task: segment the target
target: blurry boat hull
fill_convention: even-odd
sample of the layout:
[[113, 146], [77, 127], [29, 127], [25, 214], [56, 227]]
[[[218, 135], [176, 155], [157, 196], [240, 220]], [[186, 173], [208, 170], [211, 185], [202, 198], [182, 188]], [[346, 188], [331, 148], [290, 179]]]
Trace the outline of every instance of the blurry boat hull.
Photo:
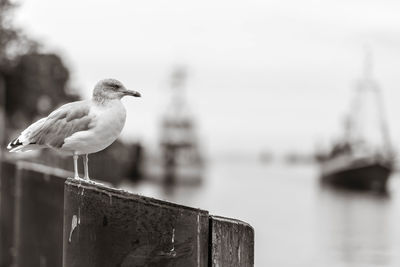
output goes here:
[[322, 164], [321, 171], [321, 179], [322, 183], [351, 189], [362, 190], [367, 190], [383, 192], [387, 191], [387, 182], [390, 176], [392, 169], [390, 162], [378, 161], [379, 160], [359, 161], [353, 161], [349, 160], [340, 168], [332, 168], [329, 161]]

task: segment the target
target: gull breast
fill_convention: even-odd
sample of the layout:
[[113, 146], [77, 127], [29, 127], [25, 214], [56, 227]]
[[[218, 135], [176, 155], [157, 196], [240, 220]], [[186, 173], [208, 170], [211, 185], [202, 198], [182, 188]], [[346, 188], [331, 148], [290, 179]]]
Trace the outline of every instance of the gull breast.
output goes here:
[[101, 106], [95, 104], [91, 107], [90, 114], [93, 118], [94, 127], [86, 131], [80, 131], [65, 139], [64, 145], [62, 147], [63, 150], [73, 151], [79, 154], [88, 154], [100, 151], [112, 144], [119, 136], [124, 126], [126, 118], [126, 111], [120, 100], [116, 100]]

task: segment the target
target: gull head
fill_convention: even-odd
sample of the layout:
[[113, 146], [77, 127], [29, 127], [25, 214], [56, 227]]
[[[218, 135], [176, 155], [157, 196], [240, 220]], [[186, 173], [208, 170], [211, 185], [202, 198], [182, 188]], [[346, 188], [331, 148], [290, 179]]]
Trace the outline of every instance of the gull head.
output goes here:
[[141, 97], [140, 93], [136, 91], [126, 89], [124, 85], [119, 81], [115, 79], [103, 79], [98, 82], [95, 86], [94, 90], [93, 91], [93, 98], [98, 101], [100, 102], [104, 102], [106, 100], [120, 99], [125, 96], [128, 96]]

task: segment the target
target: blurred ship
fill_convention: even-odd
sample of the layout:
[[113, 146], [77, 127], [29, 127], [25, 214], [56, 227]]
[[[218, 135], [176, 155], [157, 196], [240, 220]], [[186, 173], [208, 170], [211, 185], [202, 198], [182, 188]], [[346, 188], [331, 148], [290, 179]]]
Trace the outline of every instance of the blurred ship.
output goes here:
[[320, 163], [321, 177], [321, 182], [333, 185], [352, 189], [369, 190], [385, 192], [388, 179], [394, 167], [394, 153], [391, 146], [387, 124], [384, 115], [384, 108], [380, 89], [375, 81], [371, 78], [371, 64], [370, 55], [367, 53], [363, 79], [359, 81], [355, 97], [354, 102], [351, 108], [351, 113], [346, 117], [343, 137], [336, 141], [329, 152], [317, 155], [317, 159]]
[[149, 168], [150, 176], [162, 181], [165, 185], [199, 185], [202, 183], [204, 168], [204, 162], [197, 137], [195, 126], [195, 119], [191, 114], [184, 93], [184, 86], [187, 74], [185, 69], [181, 67], [174, 70], [171, 80], [171, 88], [170, 101], [166, 111], [163, 116], [161, 122], [159, 142], [160, 147], [157, 159], [153, 159], [153, 163], [151, 168]]

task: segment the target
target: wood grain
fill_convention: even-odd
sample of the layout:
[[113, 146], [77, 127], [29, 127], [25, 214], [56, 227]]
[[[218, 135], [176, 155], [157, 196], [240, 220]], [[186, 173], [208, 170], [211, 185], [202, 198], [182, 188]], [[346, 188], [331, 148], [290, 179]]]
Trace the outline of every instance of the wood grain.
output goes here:
[[210, 255], [209, 266], [222, 267], [250, 267], [254, 266], [254, 229], [247, 223], [237, 220], [216, 216], [210, 216]]
[[141, 196], [80, 180], [69, 179], [66, 183], [65, 188], [64, 246], [64, 252], [63, 267], [70, 267], [83, 266], [87, 267], [132, 266], [171, 266], [178, 267], [207, 266], [208, 260], [208, 212]]

